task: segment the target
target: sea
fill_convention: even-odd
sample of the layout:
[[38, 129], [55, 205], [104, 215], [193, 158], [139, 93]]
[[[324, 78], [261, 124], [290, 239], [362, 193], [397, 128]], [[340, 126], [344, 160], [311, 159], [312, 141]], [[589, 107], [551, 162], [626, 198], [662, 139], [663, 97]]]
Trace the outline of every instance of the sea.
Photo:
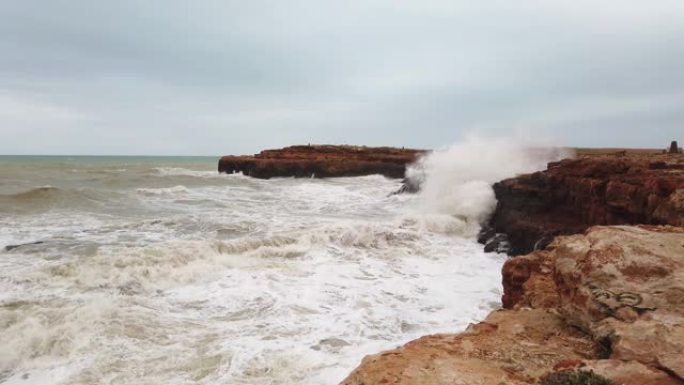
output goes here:
[[[350, 178], [312, 179], [279, 178], [267, 180], [217, 173], [217, 157], [1, 156], [0, 161], [0, 385], [89, 384], [250, 384], [338, 384], [359, 364], [364, 356], [391, 349], [426, 334], [459, 332], [500, 306], [502, 254], [485, 254], [475, 240], [481, 213], [472, 213], [473, 205], [484, 205], [481, 195], [469, 204], [462, 194], [488, 189], [501, 172], [500, 163], [491, 181], [466, 174], [466, 180], [447, 182], [467, 188], [447, 195], [465, 215], [453, 211], [454, 204], [434, 205], [438, 193], [395, 195], [402, 182], [376, 175]], [[493, 193], [485, 191], [487, 210], [491, 210]], [[467, 162], [451, 173], [473, 169]]]

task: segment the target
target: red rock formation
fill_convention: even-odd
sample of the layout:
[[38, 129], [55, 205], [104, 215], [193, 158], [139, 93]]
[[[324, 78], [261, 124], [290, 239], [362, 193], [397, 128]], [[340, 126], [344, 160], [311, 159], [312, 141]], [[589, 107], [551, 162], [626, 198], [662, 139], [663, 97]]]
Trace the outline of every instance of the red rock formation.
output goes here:
[[509, 253], [513, 255], [525, 254], [535, 249], [543, 248], [555, 235], [579, 233], [594, 225], [641, 224], [667, 224], [684, 227], [684, 158], [680, 155], [636, 155], [622, 154], [617, 155], [589, 156], [550, 163], [547, 170], [505, 180], [494, 185], [498, 206], [490, 222], [494, 232], [507, 234], [511, 247]]
[[510, 299], [509, 310], [494, 311], [483, 321], [460, 334], [423, 337], [394, 350], [368, 357], [343, 381], [343, 385], [382, 384], [393, 385], [452, 385], [457, 384], [506, 385], [538, 384], [540, 380], [552, 372], [569, 370], [592, 371], [621, 385], [684, 385], [684, 245], [684, 228], [645, 226], [634, 227], [620, 226], [616, 227], [593, 227], [584, 234], [556, 238], [547, 250], [513, 258], [504, 267], [504, 289]]
[[506, 261], [502, 269], [502, 280], [504, 288], [504, 294], [502, 298], [502, 304], [504, 308], [511, 309], [517, 306], [525, 306], [537, 308], [544, 308], [553, 307], [559, 304], [559, 298], [552, 274], [554, 261], [549, 255], [548, 249], [534, 252], [528, 255], [511, 258]]
[[345, 177], [378, 174], [393, 178], [400, 178], [404, 177], [406, 165], [415, 161], [418, 157], [426, 152], [422, 150], [402, 149], [386, 147], [346, 146], [315, 145], [313, 146], [293, 146], [275, 150], [266, 150], [252, 156], [224, 156], [219, 160], [218, 171], [222, 173], [231, 173], [240, 172], [251, 177], [267, 179], [274, 177]]

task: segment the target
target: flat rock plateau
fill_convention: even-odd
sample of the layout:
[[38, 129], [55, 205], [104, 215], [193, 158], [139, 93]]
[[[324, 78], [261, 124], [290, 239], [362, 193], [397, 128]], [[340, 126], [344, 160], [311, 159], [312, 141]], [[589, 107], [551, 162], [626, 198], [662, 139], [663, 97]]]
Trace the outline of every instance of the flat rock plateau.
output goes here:
[[418, 157], [427, 151], [422, 150], [384, 147], [317, 145], [301, 145], [272, 150], [265, 150], [256, 155], [242, 156], [225, 156], [219, 159], [218, 171], [222, 173], [236, 173], [240, 172], [248, 176], [265, 179], [276, 177], [315, 177], [319, 178], [334, 177], [347, 177], [379, 174], [389, 178], [403, 178], [407, 165], [416, 161]]

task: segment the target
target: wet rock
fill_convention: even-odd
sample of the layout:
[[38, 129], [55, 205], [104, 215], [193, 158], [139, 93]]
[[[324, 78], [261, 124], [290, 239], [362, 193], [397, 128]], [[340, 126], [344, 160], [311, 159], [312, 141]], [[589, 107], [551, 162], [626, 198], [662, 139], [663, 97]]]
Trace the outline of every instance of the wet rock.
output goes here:
[[338, 349], [351, 345], [347, 341], [337, 338], [326, 338], [328, 339], [323, 339], [319, 341], [319, 343], [311, 347], [314, 350], [320, 350], [324, 348], [335, 350], [340, 350]]
[[406, 167], [426, 151], [421, 150], [385, 147], [312, 145], [308, 146], [293, 146], [275, 150], [266, 150], [252, 156], [224, 156], [219, 161], [217, 170], [221, 173], [241, 173], [252, 177], [266, 179], [274, 177], [303, 177], [307, 178], [346, 177], [378, 174], [391, 178], [404, 178]]
[[5, 246], [5, 251], [10, 252], [8, 251], [13, 251], [13, 250], [28, 246], [39, 245], [45, 243], [44, 241], [35, 241], [37, 242], [32, 242], [23, 244], [13, 245], [9, 245]]
[[395, 192], [391, 195], [404, 194], [412, 194], [416, 193], [420, 191], [420, 182], [412, 179], [410, 178], [405, 178], [402, 182], [402, 186]]
[[510, 243], [506, 234], [501, 233], [497, 233], [486, 241], [485, 242], [484, 251], [487, 253], [493, 252], [500, 253], [508, 253], [510, 249]]

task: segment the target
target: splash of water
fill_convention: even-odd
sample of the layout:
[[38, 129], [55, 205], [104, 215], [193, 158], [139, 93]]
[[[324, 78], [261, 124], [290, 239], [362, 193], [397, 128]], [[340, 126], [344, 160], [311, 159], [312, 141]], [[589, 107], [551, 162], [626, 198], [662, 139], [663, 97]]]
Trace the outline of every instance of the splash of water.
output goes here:
[[533, 145], [520, 140], [505, 137], [489, 138], [470, 136], [464, 141], [433, 152], [422, 158], [408, 170], [408, 178], [422, 185], [418, 202], [421, 212], [447, 214], [460, 218], [469, 229], [470, 234], [478, 231], [480, 226], [491, 214], [496, 205], [496, 200], [492, 187], [494, 183], [506, 178], [543, 169], [548, 162], [572, 156], [569, 150], [556, 147]]

